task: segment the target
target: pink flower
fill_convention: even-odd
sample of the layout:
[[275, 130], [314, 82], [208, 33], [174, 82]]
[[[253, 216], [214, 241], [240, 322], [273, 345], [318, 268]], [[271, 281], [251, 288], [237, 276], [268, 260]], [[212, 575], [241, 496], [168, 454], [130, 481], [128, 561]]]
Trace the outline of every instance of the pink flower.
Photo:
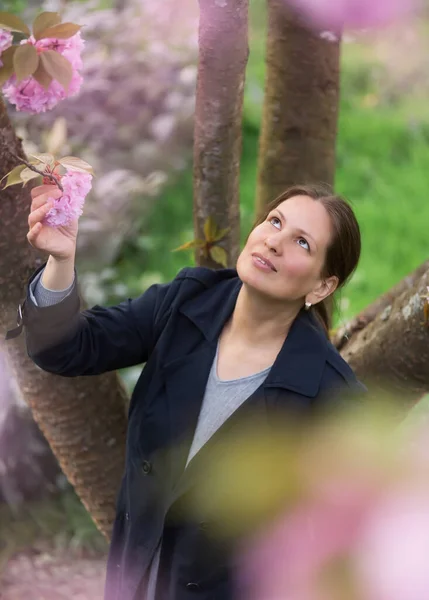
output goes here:
[[66, 226], [72, 221], [77, 219], [82, 215], [85, 198], [92, 186], [91, 182], [92, 178], [92, 174], [73, 171], [68, 171], [61, 179], [61, 183], [64, 189], [64, 193], [59, 199], [55, 199], [53, 208], [47, 214], [44, 220], [44, 224], [54, 227]]
[[417, 5], [418, 0], [284, 0], [301, 12], [311, 22], [317, 26], [339, 31], [344, 27], [359, 28], [364, 28], [384, 25], [405, 15], [413, 10]]
[[402, 489], [386, 497], [373, 512], [365, 524], [356, 553], [356, 560], [363, 596], [367, 600], [427, 600], [429, 596], [429, 571], [428, 567], [429, 547], [429, 488], [420, 482], [409, 489], [404, 485]]
[[67, 92], [59, 82], [54, 79], [46, 90], [30, 76], [17, 84], [15, 76], [11, 77], [4, 87], [3, 90], [4, 95], [10, 103], [15, 105], [18, 111], [25, 111], [34, 114], [41, 113], [52, 109], [63, 99], [74, 96], [79, 92], [83, 79], [78, 71], [82, 66], [82, 61], [80, 55], [84, 43], [79, 32], [76, 35], [66, 40], [43, 39], [37, 42], [31, 37], [23, 43], [32, 43], [40, 51], [48, 49], [53, 49], [57, 51], [70, 61], [73, 69], [73, 75]]
[[[5, 30], [1, 29], [0, 30], [0, 54], [12, 45], [13, 37], [11, 33]], [[0, 63], [1, 65], [1, 60]]]

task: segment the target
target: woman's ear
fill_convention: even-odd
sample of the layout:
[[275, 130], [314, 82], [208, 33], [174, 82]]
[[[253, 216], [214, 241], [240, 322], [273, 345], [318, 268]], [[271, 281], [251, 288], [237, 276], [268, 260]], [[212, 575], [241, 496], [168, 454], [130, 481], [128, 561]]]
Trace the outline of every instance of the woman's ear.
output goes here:
[[330, 295], [334, 293], [338, 286], [339, 280], [337, 276], [330, 276], [330, 277], [323, 279], [318, 285], [311, 293], [306, 296], [306, 301], [310, 302], [314, 305], [322, 301]]

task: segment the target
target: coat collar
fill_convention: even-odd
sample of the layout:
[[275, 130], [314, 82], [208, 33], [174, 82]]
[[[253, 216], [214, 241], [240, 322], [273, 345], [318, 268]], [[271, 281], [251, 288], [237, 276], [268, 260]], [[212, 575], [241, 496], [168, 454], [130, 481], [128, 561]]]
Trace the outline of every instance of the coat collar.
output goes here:
[[[325, 366], [328, 349], [328, 341], [323, 331], [313, 316], [305, 311], [301, 311], [296, 318], [265, 382], [265, 387], [279, 387], [312, 397], [317, 395]], [[227, 271], [228, 278], [221, 280], [211, 287], [207, 288], [199, 295], [185, 302], [180, 308], [180, 312], [193, 322], [209, 342], [215, 341], [219, 336], [226, 322], [233, 312], [242, 283], [235, 272]], [[231, 277], [232, 272], [236, 275]]]

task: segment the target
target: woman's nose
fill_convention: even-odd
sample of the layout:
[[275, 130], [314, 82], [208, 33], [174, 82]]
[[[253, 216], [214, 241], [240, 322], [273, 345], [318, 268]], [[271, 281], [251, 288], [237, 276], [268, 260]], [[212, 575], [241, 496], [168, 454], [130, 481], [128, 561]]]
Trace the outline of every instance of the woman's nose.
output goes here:
[[269, 251], [275, 254], [279, 254], [281, 246], [279, 245], [280, 240], [276, 239], [276, 236], [271, 236], [273, 237], [267, 238], [265, 240], [265, 245]]

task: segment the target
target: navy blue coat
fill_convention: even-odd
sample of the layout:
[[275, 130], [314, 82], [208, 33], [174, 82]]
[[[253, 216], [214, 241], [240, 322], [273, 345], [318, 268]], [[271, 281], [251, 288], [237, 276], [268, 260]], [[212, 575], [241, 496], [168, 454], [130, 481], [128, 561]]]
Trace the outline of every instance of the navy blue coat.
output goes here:
[[334, 397], [359, 395], [365, 388], [358, 382], [351, 369], [328, 340], [312, 315], [304, 311], [299, 313], [265, 382], [226, 422], [184, 469], [220, 332], [232, 313], [241, 284], [236, 271], [228, 269], [216, 271], [203, 268], [185, 268], [171, 283], [152, 286], [140, 297], [109, 308], [97, 306], [80, 313], [77, 288], [60, 304], [47, 308], [36, 308], [28, 294], [23, 309], [28, 353], [35, 363], [44, 370], [67, 377], [98, 374], [139, 364], [146, 363], [132, 395], [129, 416], [125, 472], [118, 496], [116, 517], [108, 563], [106, 594], [107, 600], [133, 600], [142, 597], [141, 586], [161, 536], [164, 544], [161, 563], [168, 589], [158, 596], [172, 600], [228, 600], [233, 597], [231, 572], [228, 549], [214, 549], [201, 523], [188, 518], [181, 523], [176, 508], [195, 483], [194, 477], [198, 464], [219, 436], [241, 420], [251, 408], [269, 414], [279, 408], [295, 415], [306, 415], [322, 407]]

